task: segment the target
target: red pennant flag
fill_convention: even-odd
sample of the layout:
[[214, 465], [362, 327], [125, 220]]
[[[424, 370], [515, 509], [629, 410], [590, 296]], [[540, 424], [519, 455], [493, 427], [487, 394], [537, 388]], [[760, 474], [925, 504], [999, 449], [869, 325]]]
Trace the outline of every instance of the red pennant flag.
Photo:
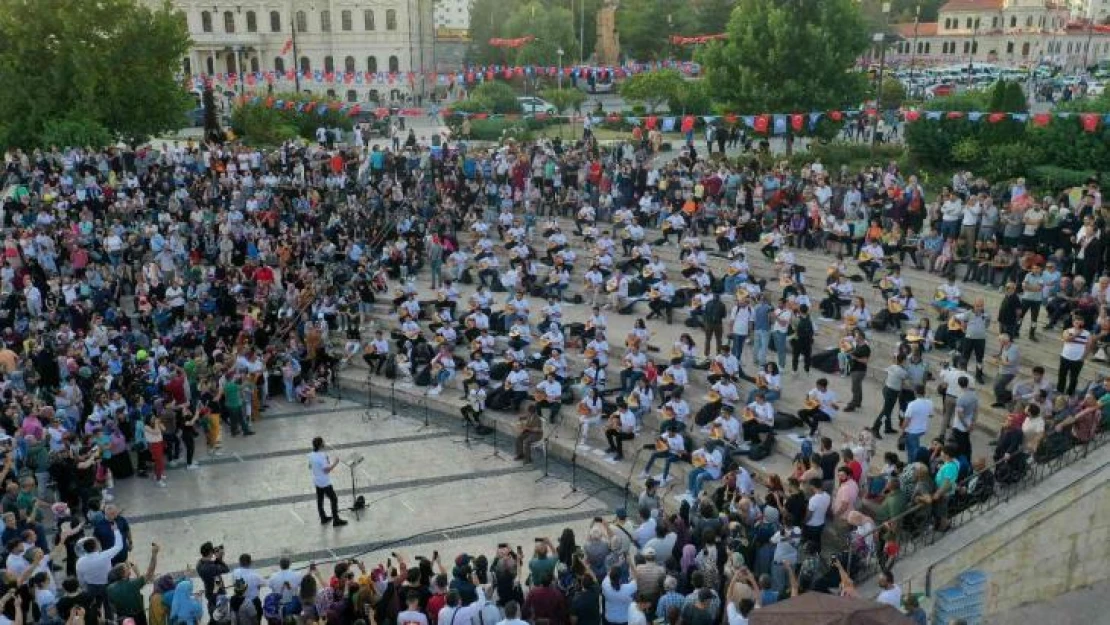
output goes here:
[[733, 125], [737, 124], [739, 117], [735, 114], [730, 113], [725, 116], [725, 120], [727, 124]]
[[653, 130], [657, 127], [658, 119], [656, 116], [652, 115], [653, 116], [648, 116], [645, 120], [645, 127], [649, 130]]
[[794, 114], [790, 116], [791, 129], [792, 128], [794, 132], [801, 132], [804, 127], [804, 116], [800, 114]]
[[829, 117], [832, 121], [837, 122], [841, 121], [843, 118], [843, 114], [840, 110], [829, 111]]
[[488, 113], [477, 113], [472, 116], [476, 119], [483, 120], [488, 118]]
[[682, 118], [681, 125], [681, 131], [684, 133], [693, 132], [695, 124], [695, 120], [693, 116], [688, 115]]
[[1096, 131], [1098, 126], [1100, 116], [1098, 114], [1090, 113], [1085, 113], [1080, 115], [1081, 124], [1085, 132], [1092, 133]]
[[293, 40], [290, 36], [285, 42], [281, 50], [280, 55], [283, 56], [287, 54], [292, 50], [293, 46]]
[[[905, 112], [905, 120], [908, 122], [914, 122], [920, 119], [920, 112], [916, 110], [909, 110]], [[839, 113], [838, 111], [833, 113]]]
[[769, 123], [769, 115], [759, 115], [755, 117], [753, 126], [754, 130], [759, 133], [765, 133], [768, 131]]
[[946, 114], [947, 119], [958, 119], [964, 116], [963, 112], [959, 111], [951, 111]]
[[291, 70], [286, 70], [285, 75], [286, 80], [294, 80], [296, 75], [294, 70], [290, 69]]
[[361, 109], [359, 104], [354, 104], [350, 110], [349, 109], [348, 115], [353, 117], [354, 116], [358, 115], [360, 113]]
[[266, 108], [273, 108], [274, 102], [275, 104], [275, 100], [273, 97], [269, 97], [265, 100], [265, 104]]
[[864, 112], [867, 117], [875, 117], [877, 114], [877, 110], [873, 108], [869, 108], [864, 111]]
[[1048, 125], [1051, 120], [1051, 113], [1038, 113], [1033, 115], [1032, 119], [1034, 124], [1039, 127], [1043, 127]]
[[293, 110], [297, 105], [298, 104], [294, 101], [290, 100], [291, 101], [287, 101], [285, 106], [286, 110]]
[[386, 107], [379, 107], [375, 109], [375, 116], [379, 118], [383, 118], [389, 116], [389, 109]]
[[997, 113], [991, 113], [988, 117], [988, 121], [993, 124], [998, 123], [1006, 119], [1007, 115], [1006, 113], [995, 112]]

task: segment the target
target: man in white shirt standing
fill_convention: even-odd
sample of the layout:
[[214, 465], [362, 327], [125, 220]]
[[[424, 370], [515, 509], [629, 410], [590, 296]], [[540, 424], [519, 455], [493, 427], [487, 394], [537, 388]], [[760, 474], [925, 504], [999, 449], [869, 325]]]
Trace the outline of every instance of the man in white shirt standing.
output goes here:
[[818, 478], [812, 478], [807, 486], [810, 494], [808, 502], [805, 522], [802, 529], [804, 539], [811, 542], [820, 550], [822, 536], [826, 521], [826, 515], [831, 504], [831, 497], [822, 487], [822, 480]]
[[897, 609], [901, 609], [902, 605], [902, 589], [894, 582], [892, 574], [888, 571], [881, 571], [878, 580], [878, 584], [881, 590], [876, 599], [878, 603], [889, 605]]
[[921, 438], [927, 433], [933, 410], [933, 403], [926, 395], [925, 388], [920, 386], [912, 391], [914, 398], [908, 403], [904, 413], [904, 420], [902, 426], [905, 437], [905, 448], [907, 455], [907, 464], [913, 463], [917, 456], [920, 445]]
[[106, 593], [108, 577], [112, 567], [112, 560], [123, 548], [125, 544], [119, 529], [113, 522], [112, 526], [114, 542], [112, 547], [106, 550], [101, 550], [99, 542], [94, 538], [86, 538], [81, 545], [85, 551], [85, 555], [81, 556], [76, 562], [76, 573], [77, 579], [91, 597], [98, 603], [105, 606], [106, 617], [111, 618], [110, 607]]
[[[334, 527], [346, 526], [348, 522], [338, 517], [338, 498], [331, 481], [330, 474], [339, 464], [340, 458], [331, 460], [323, 450], [325, 446], [323, 437], [315, 437], [312, 441], [313, 450], [309, 455], [309, 467], [311, 471], [316, 494], [318, 513], [322, 524], [332, 523]], [[331, 516], [326, 515], [324, 509], [324, 500], [326, 496], [330, 502]]]

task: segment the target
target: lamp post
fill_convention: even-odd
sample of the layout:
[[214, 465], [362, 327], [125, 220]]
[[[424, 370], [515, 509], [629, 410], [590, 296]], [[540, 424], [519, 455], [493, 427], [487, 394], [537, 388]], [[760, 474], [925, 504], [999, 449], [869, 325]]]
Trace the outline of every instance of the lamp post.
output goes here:
[[877, 142], [877, 136], [878, 122], [882, 113], [882, 90], [885, 66], [886, 32], [888, 16], [891, 9], [891, 2], [882, 2], [883, 26], [883, 32], [874, 33], [873, 39], [879, 46], [880, 61], [877, 79], [876, 96], [876, 116], [871, 129], [870, 156], [874, 156], [875, 147]]
[[968, 86], [971, 87], [973, 83], [973, 63], [975, 54], [977, 47], [977, 37], [980, 23], [979, 18], [975, 18], [972, 38], [969, 47], [968, 73], [967, 82]]
[[914, 79], [917, 53], [919, 43], [918, 40], [918, 32], [920, 13], [920, 3], [915, 8], [914, 28], [909, 75], [909, 81], [911, 97], [913, 96], [915, 87]]
[[563, 68], [563, 59], [564, 51], [561, 45], [556, 51], [558, 59], [558, 70], [557, 83], [558, 89], [562, 90]]

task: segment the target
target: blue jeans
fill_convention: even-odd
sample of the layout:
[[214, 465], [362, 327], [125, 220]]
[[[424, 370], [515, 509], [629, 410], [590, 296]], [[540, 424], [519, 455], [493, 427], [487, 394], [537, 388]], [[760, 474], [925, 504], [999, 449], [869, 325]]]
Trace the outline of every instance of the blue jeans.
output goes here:
[[914, 462], [921, 447], [920, 442], [922, 434], [906, 433], [905, 448], [907, 455], [907, 463], [911, 463]]
[[688, 490], [695, 500], [699, 495], [702, 484], [707, 481], [711, 481], [714, 479], [705, 468], [694, 468], [688, 475]]
[[[781, 395], [779, 391], [768, 389], [764, 390], [764, 396], [768, 403], [772, 403], [780, 399]], [[751, 403], [755, 401], [755, 395], [761, 389], [755, 388], [750, 391], [747, 399], [747, 403]]]
[[786, 365], [787, 343], [787, 336], [785, 332], [774, 331], [769, 334], [777, 352], [778, 367], [780, 371], [785, 370]]
[[620, 372], [622, 392], [627, 393], [632, 391], [637, 381], [645, 374], [641, 371], [625, 369]]
[[726, 293], [733, 294], [739, 286], [747, 282], [747, 278], [745, 276], [737, 275], [731, 275], [724, 278], [724, 292]]
[[742, 368], [742, 357], [744, 345], [747, 339], [747, 335], [729, 334], [731, 353], [736, 357]]
[[643, 470], [645, 473], [649, 473], [654, 463], [657, 459], [664, 459], [664, 466], [662, 475], [665, 480], [668, 477], [670, 468], [673, 462], [679, 459], [678, 456], [668, 451], [658, 451], [656, 452], [652, 453]]
[[766, 330], [755, 330], [754, 335], [753, 343], [755, 351], [754, 358], [755, 364], [761, 368], [766, 362], [767, 353], [770, 342], [770, 331]]

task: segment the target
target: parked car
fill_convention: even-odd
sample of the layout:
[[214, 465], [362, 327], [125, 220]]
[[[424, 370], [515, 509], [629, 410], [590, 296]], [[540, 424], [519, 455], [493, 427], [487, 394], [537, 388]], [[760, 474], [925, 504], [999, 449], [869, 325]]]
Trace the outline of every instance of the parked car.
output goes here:
[[557, 108], [552, 104], [538, 97], [532, 96], [522, 96], [517, 98], [519, 104], [523, 113], [527, 115], [535, 115], [541, 113], [551, 115], [559, 114]]

